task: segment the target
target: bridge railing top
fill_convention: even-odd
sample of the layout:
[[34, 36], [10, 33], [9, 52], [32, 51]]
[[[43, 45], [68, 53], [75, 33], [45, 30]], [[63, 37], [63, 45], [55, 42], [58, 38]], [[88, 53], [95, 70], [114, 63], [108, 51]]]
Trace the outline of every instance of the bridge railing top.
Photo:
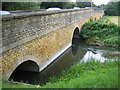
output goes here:
[[14, 11], [10, 11], [10, 14], [4, 15], [2, 15], [2, 19], [3, 21], [6, 20], [14, 19], [27, 17], [32, 16], [41, 16], [55, 14], [59, 13], [72, 12], [80, 11], [84, 11], [88, 10], [88, 11], [96, 9], [97, 10], [101, 10], [102, 12], [102, 9], [96, 8], [83, 8], [79, 9], [64, 9], [57, 11], [46, 11], [45, 9], [39, 10], [22, 10]]

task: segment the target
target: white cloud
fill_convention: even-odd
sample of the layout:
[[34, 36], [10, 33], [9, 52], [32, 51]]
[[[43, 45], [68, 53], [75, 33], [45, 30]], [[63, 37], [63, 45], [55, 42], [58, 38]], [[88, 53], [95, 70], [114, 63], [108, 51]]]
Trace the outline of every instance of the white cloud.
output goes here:
[[72, 0], [72, 2], [76, 2], [76, 0]]
[[98, 5], [105, 4], [106, 4], [110, 1], [108, 0], [92, 0], [94, 4]]

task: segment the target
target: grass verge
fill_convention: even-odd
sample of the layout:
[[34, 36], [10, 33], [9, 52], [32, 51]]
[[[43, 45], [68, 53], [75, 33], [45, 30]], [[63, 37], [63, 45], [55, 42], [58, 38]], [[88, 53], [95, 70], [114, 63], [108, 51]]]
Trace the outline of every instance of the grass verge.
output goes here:
[[116, 23], [114, 24], [118, 25], [118, 17], [120, 16], [103, 16], [107, 19], [105, 20], [108, 20], [112, 23]]
[[50, 82], [48, 82], [44, 85], [43, 86], [37, 85], [32, 85], [18, 84], [12, 85], [12, 84], [10, 85], [6, 83], [3, 83], [3, 88], [118, 88], [118, 60], [116, 59], [113, 60], [115, 61], [107, 60], [106, 59], [105, 63], [101, 63], [100, 61], [96, 61], [96, 63], [94, 59], [90, 59], [92, 60], [86, 62], [85, 64], [85, 62], [81, 62], [77, 63], [64, 71], [62, 73], [59, 77], [52, 77], [50, 78]]

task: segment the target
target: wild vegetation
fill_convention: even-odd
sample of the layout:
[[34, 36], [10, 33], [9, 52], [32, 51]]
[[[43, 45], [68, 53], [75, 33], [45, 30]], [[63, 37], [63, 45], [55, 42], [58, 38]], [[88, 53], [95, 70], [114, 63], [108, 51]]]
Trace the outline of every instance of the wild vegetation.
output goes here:
[[120, 14], [119, 10], [120, 8], [120, 2], [118, 2], [112, 1], [114, 2], [110, 2], [106, 5], [104, 5], [105, 13], [105, 15], [114, 16], [119, 16]]
[[105, 19], [112, 23], [116, 23], [114, 24], [119, 25], [119, 16], [104, 16], [104, 18], [107, 18]]
[[115, 0], [109, 0], [108, 4], [106, 5], [103, 4], [96, 7], [101, 8], [105, 10], [105, 15], [108, 16], [120, 16], [120, 11], [119, 13], [120, 9], [119, 11], [120, 7], [120, 2], [115, 2]]
[[81, 30], [81, 38], [85, 40], [88, 44], [92, 45], [105, 46], [111, 46], [116, 47], [120, 46], [120, 41], [119, 43], [118, 36], [120, 35], [118, 35], [120, 31], [120, 27], [113, 23], [111, 23], [109, 19], [105, 17], [103, 18], [102, 19], [97, 21], [93, 21], [91, 17], [90, 22], [84, 24]]
[[104, 57], [110, 59], [111, 59], [115, 58], [120, 57], [120, 53], [116, 52], [106, 52], [102, 54], [103, 56]]
[[82, 61], [82, 62], [80, 61], [74, 65], [62, 72], [62, 74], [58, 77], [51, 77], [49, 82], [48, 82], [44, 85], [40, 86], [42, 85], [36, 85], [22, 84], [18, 83], [14, 84], [15, 83], [11, 84], [8, 81], [7, 84], [4, 80], [3, 84], [3, 88], [118, 88], [118, 59], [114, 59], [114, 61], [108, 60], [107, 60], [103, 63], [99, 62], [101, 61], [96, 61], [96, 63], [94, 59], [91, 59], [86, 62]]

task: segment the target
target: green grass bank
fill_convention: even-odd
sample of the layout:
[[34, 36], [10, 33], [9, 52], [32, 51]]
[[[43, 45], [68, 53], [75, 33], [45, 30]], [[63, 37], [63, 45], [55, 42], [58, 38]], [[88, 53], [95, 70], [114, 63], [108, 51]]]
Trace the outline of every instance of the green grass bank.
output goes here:
[[114, 59], [114, 61], [108, 60], [105, 61], [105, 63], [101, 63], [100, 61], [96, 61], [96, 63], [94, 59], [92, 59], [86, 62], [83, 62], [79, 61], [79, 63], [77, 63], [64, 71], [62, 73], [59, 77], [51, 77], [49, 82], [48, 82], [44, 85], [40, 86], [42, 85], [31, 85], [27, 84], [15, 83], [4, 81], [3, 82], [3, 88], [118, 88], [118, 59]]
[[111, 21], [113, 19], [109, 19], [111, 18], [106, 16], [104, 17], [100, 20], [95, 21], [94, 22], [91, 18], [89, 22], [84, 24], [81, 30], [81, 33], [80, 34], [82, 39], [86, 41], [85, 42], [91, 45], [103, 46], [118, 47], [120, 46], [120, 41], [118, 40], [119, 38], [120, 26], [119, 26]]

